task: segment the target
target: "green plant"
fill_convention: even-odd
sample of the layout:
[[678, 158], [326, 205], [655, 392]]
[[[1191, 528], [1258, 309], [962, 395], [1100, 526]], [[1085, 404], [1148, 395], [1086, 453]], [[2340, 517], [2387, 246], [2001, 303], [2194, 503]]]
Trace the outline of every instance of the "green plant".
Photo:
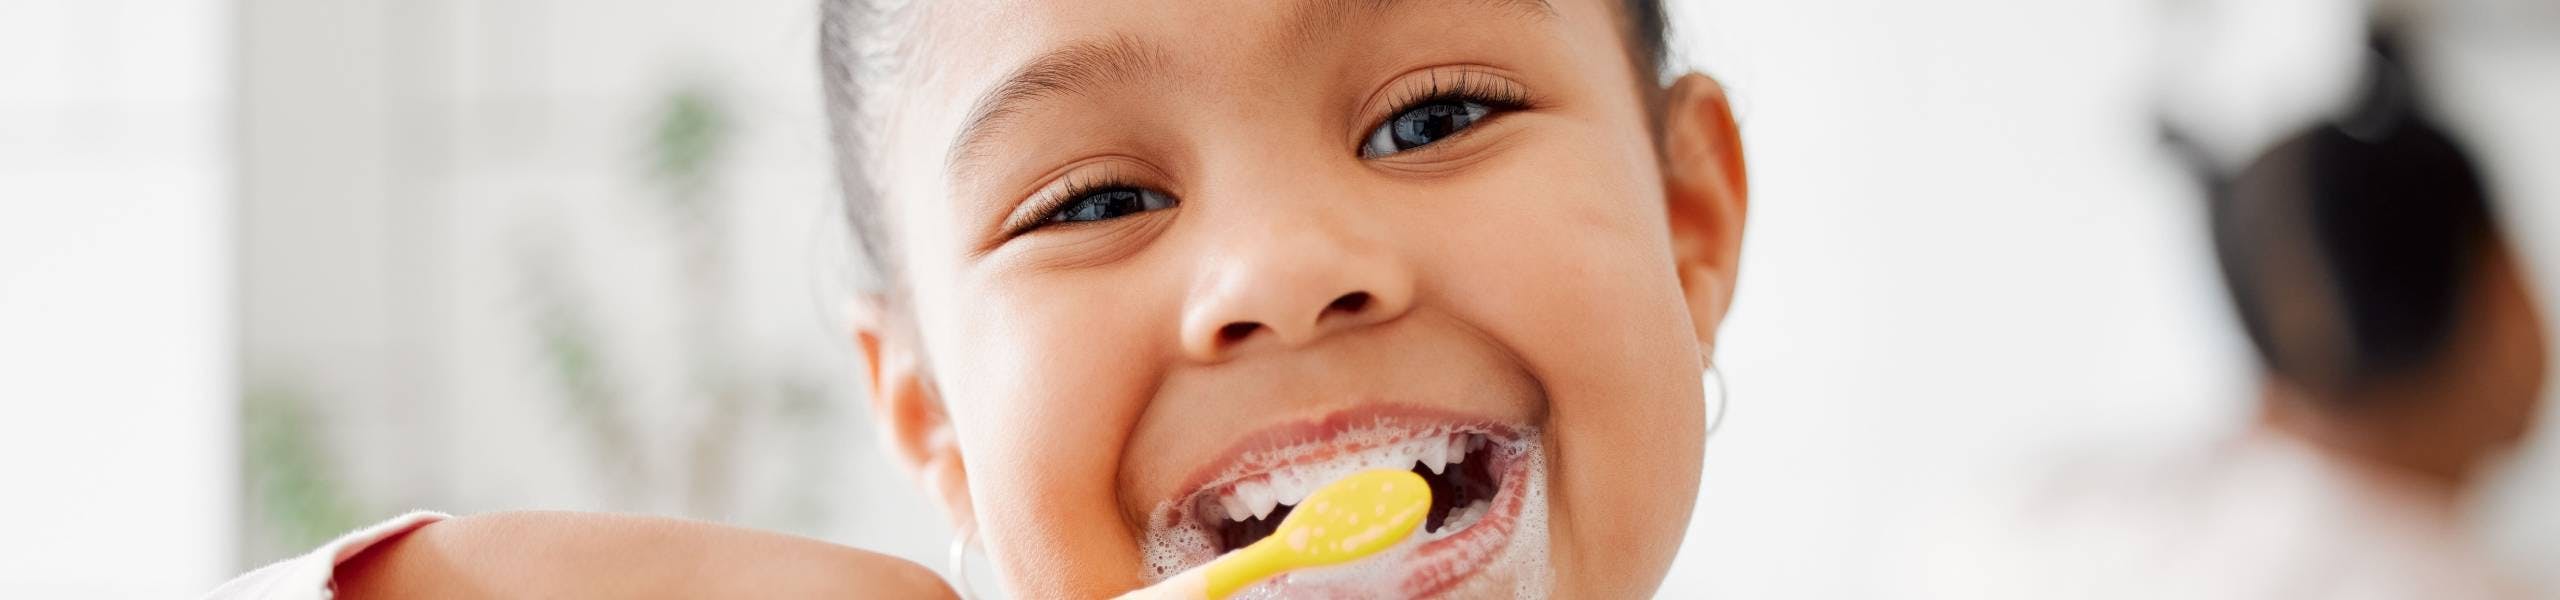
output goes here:
[[363, 524], [370, 515], [339, 478], [307, 396], [286, 386], [268, 383], [246, 390], [241, 406], [242, 464], [250, 526], [243, 534], [251, 557], [273, 558], [319, 545]]

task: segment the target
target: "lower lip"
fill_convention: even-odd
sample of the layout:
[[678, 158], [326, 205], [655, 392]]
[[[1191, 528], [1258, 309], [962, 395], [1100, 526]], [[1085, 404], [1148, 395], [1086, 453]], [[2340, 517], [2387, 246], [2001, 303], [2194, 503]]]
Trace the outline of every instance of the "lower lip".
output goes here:
[[[1393, 549], [1362, 562], [1339, 567], [1290, 573], [1259, 586], [1264, 597], [1299, 597], [1354, 598], [1374, 596], [1382, 589], [1398, 590], [1390, 597], [1409, 598], [1429, 597], [1449, 591], [1487, 568], [1507, 547], [1518, 525], [1531, 483], [1534, 460], [1524, 454], [1540, 451], [1533, 435], [1526, 437], [1515, 445], [1516, 451], [1495, 452], [1496, 467], [1503, 473], [1503, 483], [1484, 515], [1452, 536], [1405, 549]], [[1391, 588], [1380, 584], [1395, 582]]]

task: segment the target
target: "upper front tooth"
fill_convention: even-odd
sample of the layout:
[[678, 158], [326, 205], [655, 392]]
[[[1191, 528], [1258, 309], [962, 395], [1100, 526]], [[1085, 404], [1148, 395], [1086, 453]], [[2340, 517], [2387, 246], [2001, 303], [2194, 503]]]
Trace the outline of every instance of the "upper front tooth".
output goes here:
[[1236, 494], [1251, 511], [1254, 518], [1259, 519], [1266, 518], [1276, 507], [1276, 500], [1270, 485], [1263, 479], [1253, 479], [1238, 484]]
[[1409, 469], [1416, 459], [1412, 450], [1406, 447], [1397, 445], [1391, 445], [1378, 448], [1369, 452], [1365, 463], [1374, 468], [1381, 468], [1393, 465], [1400, 465]]
[[1474, 436], [1462, 434], [1448, 439], [1446, 445], [1449, 458], [1448, 462], [1453, 464], [1461, 463], [1471, 447], [1470, 441]]
[[1292, 474], [1275, 474], [1269, 478], [1275, 499], [1279, 504], [1293, 506], [1300, 504], [1309, 493], [1306, 473], [1294, 473]]
[[1242, 522], [1251, 514], [1242, 499], [1232, 493], [1220, 496], [1219, 501], [1229, 520], [1236, 522]]
[[1420, 450], [1420, 462], [1434, 474], [1442, 474], [1450, 458], [1449, 448], [1448, 444], [1435, 441], [1425, 444]]

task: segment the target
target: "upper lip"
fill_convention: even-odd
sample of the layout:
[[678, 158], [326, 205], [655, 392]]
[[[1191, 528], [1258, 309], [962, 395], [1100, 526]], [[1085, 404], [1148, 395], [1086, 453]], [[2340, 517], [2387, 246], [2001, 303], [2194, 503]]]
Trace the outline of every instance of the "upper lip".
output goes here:
[[[1497, 438], [1509, 438], [1517, 425], [1489, 417], [1443, 409], [1389, 403], [1363, 405], [1334, 411], [1313, 418], [1283, 422], [1249, 433], [1199, 466], [1176, 487], [1172, 496], [1162, 499], [1179, 507], [1166, 516], [1175, 522], [1153, 524], [1162, 527], [1179, 526], [1202, 495], [1235, 481], [1294, 465], [1317, 463], [1342, 453], [1357, 452], [1403, 439], [1391, 438], [1357, 446], [1331, 446], [1345, 433], [1359, 428], [1376, 427], [1408, 428], [1420, 432], [1435, 428], [1463, 428], [1487, 433]], [[1298, 451], [1280, 458], [1281, 451]]]

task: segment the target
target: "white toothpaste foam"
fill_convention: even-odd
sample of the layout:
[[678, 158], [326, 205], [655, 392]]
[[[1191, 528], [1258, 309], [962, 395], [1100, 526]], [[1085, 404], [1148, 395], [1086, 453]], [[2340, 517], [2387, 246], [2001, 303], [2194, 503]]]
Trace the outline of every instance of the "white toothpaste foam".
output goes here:
[[[1547, 598], [1551, 593], [1552, 578], [1548, 561], [1546, 474], [1543, 448], [1533, 431], [1516, 440], [1494, 443], [1504, 457], [1526, 461], [1522, 471], [1528, 479], [1516, 488], [1505, 485], [1506, 492], [1515, 488], [1522, 495], [1520, 511], [1510, 535], [1487, 543], [1508, 544], [1486, 564], [1484, 572], [1507, 574], [1514, 580], [1513, 598]], [[1420, 546], [1450, 537], [1461, 530], [1457, 527], [1444, 527], [1441, 531], [1415, 533], [1402, 542], [1367, 559], [1350, 564], [1295, 572], [1269, 583], [1250, 588], [1234, 597], [1247, 599], [1287, 597], [1288, 584], [1371, 583], [1392, 580]], [[1145, 545], [1149, 582], [1159, 582], [1178, 573], [1182, 568], [1208, 560], [1214, 551], [1205, 531], [1189, 522], [1172, 527], [1151, 527]], [[1175, 502], [1161, 503], [1151, 517], [1150, 525], [1167, 523]], [[1472, 589], [1483, 581], [1461, 582], [1458, 597], [1474, 597], [1493, 590]], [[1458, 514], [1453, 513], [1450, 524], [1456, 524]]]

